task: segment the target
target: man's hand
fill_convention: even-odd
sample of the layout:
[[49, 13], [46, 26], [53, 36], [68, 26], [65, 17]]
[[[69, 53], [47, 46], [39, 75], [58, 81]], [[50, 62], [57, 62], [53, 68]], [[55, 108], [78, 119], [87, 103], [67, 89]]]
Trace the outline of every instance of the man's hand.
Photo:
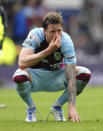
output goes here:
[[69, 105], [68, 118], [68, 120], [72, 120], [72, 122], [81, 122], [81, 120], [76, 110], [75, 106], [71, 105]]
[[48, 47], [52, 53], [53, 52], [56, 51], [59, 47], [60, 49], [61, 43], [61, 35], [57, 35], [57, 37], [56, 35], [50, 43]]

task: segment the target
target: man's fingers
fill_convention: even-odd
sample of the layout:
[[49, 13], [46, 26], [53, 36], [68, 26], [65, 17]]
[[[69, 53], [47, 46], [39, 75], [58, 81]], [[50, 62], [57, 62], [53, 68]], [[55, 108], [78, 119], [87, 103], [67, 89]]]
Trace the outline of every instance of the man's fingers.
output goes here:
[[80, 123], [82, 121], [80, 117], [78, 119]]
[[53, 36], [52, 42], [55, 42], [57, 38], [56, 35], [54, 38]]
[[81, 122], [81, 120], [79, 116], [69, 116], [68, 118], [69, 122], [71, 118], [72, 122]]
[[76, 122], [80, 122], [80, 119], [77, 115], [75, 118]]
[[75, 116], [75, 121], [77, 122], [81, 122], [81, 120], [79, 116]]
[[68, 119], [69, 121], [71, 118], [71, 116], [69, 116]]
[[75, 122], [75, 117], [73, 115], [72, 120], [72, 122]]
[[72, 122], [75, 122], [76, 121], [74, 116], [70, 117], [69, 116], [69, 121], [71, 119]]

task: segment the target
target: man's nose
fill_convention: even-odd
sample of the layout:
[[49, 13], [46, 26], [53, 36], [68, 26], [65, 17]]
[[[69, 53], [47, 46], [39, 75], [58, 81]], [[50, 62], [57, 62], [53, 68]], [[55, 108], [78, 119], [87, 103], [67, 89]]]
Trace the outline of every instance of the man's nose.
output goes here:
[[56, 36], [60, 34], [56, 31], [55, 34]]

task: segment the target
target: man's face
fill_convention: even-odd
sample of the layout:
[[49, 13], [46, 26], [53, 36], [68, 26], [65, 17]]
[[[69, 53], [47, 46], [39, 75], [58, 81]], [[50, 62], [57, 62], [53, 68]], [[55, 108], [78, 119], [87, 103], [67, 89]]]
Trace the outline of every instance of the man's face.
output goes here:
[[55, 38], [58, 34], [59, 35], [61, 36], [62, 34], [62, 30], [63, 32], [62, 26], [59, 24], [49, 24], [46, 30], [44, 28], [44, 33], [46, 36], [46, 40], [49, 44], [52, 40], [54, 36]]

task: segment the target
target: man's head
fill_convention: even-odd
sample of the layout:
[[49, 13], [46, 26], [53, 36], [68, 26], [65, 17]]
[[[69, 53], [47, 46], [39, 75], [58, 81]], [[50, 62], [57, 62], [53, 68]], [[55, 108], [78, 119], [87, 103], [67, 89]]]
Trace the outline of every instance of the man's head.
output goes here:
[[51, 12], [47, 14], [44, 18], [42, 25], [44, 29], [44, 34], [46, 35], [46, 39], [49, 44], [53, 38], [54, 37], [56, 37], [58, 35], [62, 35], [62, 31], [63, 29], [62, 28], [63, 24], [63, 20], [61, 14], [56, 12]]

